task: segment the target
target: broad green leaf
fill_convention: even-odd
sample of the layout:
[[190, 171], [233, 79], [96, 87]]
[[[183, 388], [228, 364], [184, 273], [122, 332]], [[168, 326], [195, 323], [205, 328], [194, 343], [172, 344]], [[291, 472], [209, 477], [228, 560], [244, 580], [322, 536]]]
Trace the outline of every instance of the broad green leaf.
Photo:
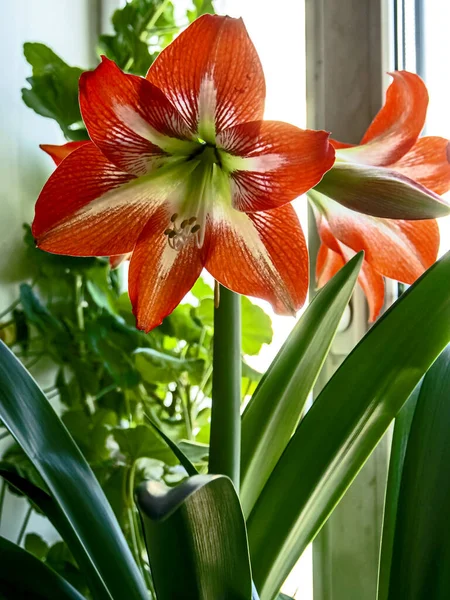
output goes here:
[[273, 598], [305, 547], [316, 535], [400, 409], [431, 364], [450, 340], [450, 294], [448, 284], [450, 276], [450, 252], [427, 271], [394, 305], [374, 326], [347, 358], [326, 386], [300, 424], [270, 477], [248, 520], [248, 529], [255, 583], [261, 594], [261, 600]]
[[251, 367], [243, 360], [242, 363], [242, 397], [253, 396], [256, 389], [263, 376], [263, 374], [256, 370]]
[[24, 546], [26, 551], [32, 554], [40, 560], [43, 560], [48, 553], [49, 547], [42, 537], [35, 533], [30, 533], [26, 535], [25, 540]]
[[[0, 464], [0, 476], [14, 489], [27, 497], [35, 508], [46, 516], [64, 540], [83, 572], [84, 578], [93, 594], [94, 599], [107, 599], [111, 597], [98, 577], [97, 572], [78, 537], [68, 521], [62, 509], [52, 497], [44, 490], [22, 477], [8, 465]], [[41, 541], [39, 537], [34, 534], [30, 534], [26, 537], [25, 548], [40, 558], [42, 554], [48, 555], [48, 547], [44, 548], [45, 542]], [[55, 559], [55, 549], [51, 554]]]
[[147, 591], [111, 508], [92, 471], [48, 401], [30, 375], [4, 344], [0, 343], [0, 416], [6, 426], [33, 463], [59, 507], [67, 525], [79, 540], [100, 581], [112, 596], [140, 600], [146, 597]]
[[207, 462], [209, 454], [209, 445], [197, 442], [187, 440], [183, 440], [178, 443], [179, 449], [183, 452], [186, 457], [193, 463], [202, 463]]
[[175, 309], [163, 322], [164, 323], [160, 326], [165, 334], [172, 336], [180, 340], [184, 340], [189, 343], [198, 343], [199, 340], [202, 334], [202, 328], [197, 319], [194, 318], [193, 307], [188, 304], [180, 304]]
[[69, 66], [48, 47], [40, 43], [24, 43], [24, 56], [33, 68], [32, 75], [27, 81], [31, 88], [22, 88], [22, 97], [26, 105], [42, 116], [56, 120], [67, 138], [74, 140], [88, 139], [87, 133], [82, 122], [78, 101], [78, 81], [83, 69]]
[[190, 22], [194, 21], [196, 19], [200, 16], [204, 14], [214, 14], [215, 11], [212, 0], [192, 0], [193, 9], [187, 11], [187, 16]]
[[214, 291], [200, 276], [197, 280], [193, 287], [192, 286], [191, 293], [199, 300], [206, 298], [214, 298]]
[[137, 370], [141, 373], [143, 379], [149, 383], [170, 383], [176, 380], [183, 372], [193, 376], [194, 380], [198, 381], [203, 373], [204, 369], [204, 361], [201, 359], [181, 359], [166, 353], [161, 352], [152, 348], [139, 348], [134, 352], [135, 361]]
[[422, 382], [420, 382], [416, 387], [410, 397], [396, 417], [390, 453], [388, 477], [385, 502], [382, 531], [382, 539], [380, 557], [377, 600], [388, 600], [389, 583], [396, 524], [398, 503], [403, 467], [410, 430]]
[[203, 600], [223, 598], [248, 600], [251, 596], [251, 576], [244, 519], [237, 495], [231, 482], [226, 476], [208, 475], [195, 475], [174, 488], [168, 488], [156, 482], [145, 482], [139, 486], [136, 496], [143, 523], [150, 564], [158, 600], [172, 600], [176, 598], [192, 598]]
[[[112, 22], [115, 33], [111, 35], [100, 35], [99, 46], [100, 53], [105, 54], [123, 69], [138, 75], [145, 75], [158, 53], [153, 39], [153, 52], [149, 52], [149, 40], [156, 35], [161, 48], [169, 43], [178, 29], [175, 25], [173, 4], [164, 0], [131, 0], [122, 8], [115, 11], [112, 18]], [[171, 35], [167, 30], [170, 26], [172, 28]]]
[[140, 375], [134, 365], [129, 353], [132, 347], [126, 347], [125, 343], [129, 341], [126, 335], [118, 335], [114, 331], [112, 321], [109, 319], [105, 321], [98, 319], [87, 326], [87, 340], [90, 350], [96, 354], [119, 386], [126, 388], [136, 386], [140, 381]]
[[0, 576], [0, 595], [4, 598], [26, 598], [30, 600], [84, 600], [83, 596], [66, 581], [32, 554], [4, 538], [0, 537], [0, 561], [1, 565]]
[[103, 308], [114, 315], [118, 314], [117, 299], [109, 279], [110, 267], [106, 264], [99, 264], [90, 269], [86, 274], [86, 286], [89, 293], [95, 303], [101, 308]]
[[307, 399], [327, 355], [341, 318], [353, 291], [362, 261], [362, 253], [347, 264], [314, 298], [262, 379], [244, 413], [242, 421], [241, 498], [245, 515], [249, 515], [259, 495], [286, 446], [299, 421]]
[[[253, 303], [246, 297], [242, 295], [241, 300], [242, 353], [250, 355], [255, 355], [259, 353], [263, 344], [270, 344], [273, 336], [272, 325], [270, 317], [266, 314], [262, 308]], [[212, 329], [214, 325], [214, 300], [210, 297], [205, 297], [200, 300], [199, 306], [195, 308], [195, 313], [197, 317], [203, 325]]]
[[241, 296], [241, 314], [242, 336], [242, 353], [249, 355], [257, 355], [260, 351], [263, 344], [271, 344], [273, 335], [272, 324], [269, 314], [268, 316], [262, 308], [252, 303], [247, 297]]
[[144, 457], [151, 458], [165, 462], [166, 464], [173, 465], [177, 463], [174, 454], [167, 445], [154, 430], [154, 429], [146, 425], [139, 425], [133, 428], [124, 429], [116, 428], [112, 430], [113, 437], [118, 444], [121, 452], [127, 457], [131, 465], [140, 458]]
[[[420, 390], [408, 440], [399, 494], [388, 598], [392, 600], [421, 600], [426, 597], [435, 600], [447, 600], [450, 596], [450, 541], [448, 530], [450, 519], [450, 479], [448, 473], [450, 457], [450, 346], [448, 346], [425, 376]], [[443, 327], [448, 326], [448, 319]]]

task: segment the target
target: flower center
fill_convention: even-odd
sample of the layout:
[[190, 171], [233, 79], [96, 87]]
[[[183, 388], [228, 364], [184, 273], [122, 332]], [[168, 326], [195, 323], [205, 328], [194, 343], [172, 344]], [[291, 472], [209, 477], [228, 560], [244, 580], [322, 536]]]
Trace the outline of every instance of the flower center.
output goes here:
[[188, 241], [190, 239], [194, 236], [197, 247], [201, 247], [200, 243], [201, 237], [200, 231], [202, 226], [196, 222], [198, 217], [193, 216], [188, 219], [183, 219], [178, 227], [177, 222], [180, 218], [176, 212], [171, 217], [170, 221], [172, 225], [164, 231], [164, 235], [166, 235], [168, 239], [168, 243], [171, 248], [178, 251], [184, 247]]
[[220, 156], [214, 144], [202, 142], [188, 160], [195, 160], [198, 164], [188, 176], [182, 188], [182, 196], [174, 206], [168, 227], [164, 231], [169, 246], [174, 250], [178, 251], [185, 247], [192, 239], [198, 248], [202, 248], [205, 238], [207, 217], [212, 211], [213, 205], [224, 197], [224, 189], [228, 183], [228, 178], [222, 170]]

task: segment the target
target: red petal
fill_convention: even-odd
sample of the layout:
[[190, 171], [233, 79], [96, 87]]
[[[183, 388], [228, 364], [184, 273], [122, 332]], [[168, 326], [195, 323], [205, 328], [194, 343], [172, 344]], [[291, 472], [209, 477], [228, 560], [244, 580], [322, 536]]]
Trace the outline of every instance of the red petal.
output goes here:
[[194, 284], [201, 272], [203, 265], [200, 250], [196, 247], [194, 237], [183, 249], [176, 251], [169, 247], [167, 239], [163, 232], [170, 222], [170, 215], [162, 207], [155, 214], [142, 232], [131, 258], [129, 274], [129, 293], [137, 323], [137, 327], [147, 332], [160, 324], [165, 317], [173, 311]]
[[376, 116], [363, 137], [361, 145], [351, 149], [345, 150], [345, 154], [358, 162], [382, 166], [388, 165], [400, 159], [414, 145], [424, 126], [428, 101], [428, 93], [425, 85], [418, 75], [404, 71], [391, 73], [393, 80], [387, 91], [385, 104]]
[[[355, 255], [354, 251], [334, 238], [324, 217], [319, 215], [318, 222], [318, 227], [321, 238], [327, 241], [327, 243], [322, 243], [318, 253], [316, 271], [317, 283], [320, 288], [334, 276], [339, 269]], [[372, 322], [377, 318], [384, 304], [384, 278], [371, 266], [367, 260], [364, 260], [358, 277], [358, 281], [366, 296], [369, 307], [369, 321]], [[330, 240], [333, 248], [338, 248], [338, 253], [327, 246]]]
[[261, 298], [270, 302], [278, 314], [292, 314], [302, 306], [306, 298], [308, 287], [308, 257], [306, 245], [300, 224], [292, 206], [286, 205], [266, 212], [245, 214], [232, 209], [211, 225], [210, 245], [205, 266], [215, 279], [235, 292]]
[[187, 140], [191, 135], [189, 129], [178, 112], [159, 89], [143, 78], [123, 73], [113, 61], [103, 57], [100, 65], [93, 71], [83, 73], [80, 78], [79, 89], [80, 106], [83, 118], [91, 138], [109, 160], [122, 169], [137, 175], [145, 174], [156, 161], [165, 155], [166, 145], [170, 148], [171, 143], [180, 144], [178, 139]]
[[59, 165], [62, 161], [65, 158], [75, 150], [84, 145], [90, 143], [87, 139], [84, 141], [79, 141], [69, 142], [63, 145], [59, 145], [41, 144], [40, 148], [50, 156], [53, 160], [56, 165]]
[[341, 255], [335, 252], [326, 245], [323, 242], [320, 246], [316, 261], [316, 274], [317, 286], [321, 287], [327, 283], [345, 264], [345, 262]]
[[[374, 322], [378, 316], [384, 304], [384, 300], [385, 288], [383, 276], [378, 273], [366, 260], [364, 260], [358, 277], [358, 281], [367, 299], [369, 308], [369, 322]], [[350, 260], [350, 253], [347, 260]]]
[[307, 191], [319, 182], [327, 170], [331, 168], [334, 162], [335, 152], [328, 140], [328, 133], [323, 131], [302, 130], [290, 124], [273, 121], [256, 121], [238, 125], [222, 132], [217, 138], [218, 146], [223, 148], [228, 154], [223, 154], [224, 166], [231, 171], [233, 196], [233, 204], [236, 209], [248, 212], [271, 209], [289, 202]]
[[332, 201], [327, 201], [325, 208], [325, 213], [331, 232], [335, 238], [356, 252], [364, 250], [367, 262], [380, 274], [405, 283], [412, 283], [428, 268], [436, 261], [439, 245], [439, 230], [435, 220], [417, 221], [390, 220], [372, 217], [351, 211]]
[[401, 173], [410, 178], [413, 179], [438, 194], [443, 194], [450, 190], [450, 141], [444, 138], [431, 136], [420, 138], [408, 153], [389, 168]]
[[188, 122], [193, 131], [197, 131], [199, 119], [199, 99], [201, 83], [211, 78], [216, 93], [215, 114], [216, 130], [218, 131], [241, 122], [262, 119], [264, 109], [265, 91], [265, 84], [263, 72], [258, 56], [241, 19], [212, 15], [204, 15], [195, 21], [170, 44], [159, 56], [151, 67], [146, 78], [160, 88]]
[[121, 171], [108, 161], [94, 144], [89, 143], [76, 150], [65, 159], [50, 177], [43, 189], [36, 204], [36, 211], [32, 231], [40, 248], [57, 254], [107, 256], [126, 253], [132, 250], [141, 231], [149, 217], [156, 208], [155, 204], [149, 201], [147, 189], [143, 191], [133, 175]]
[[336, 150], [341, 149], [350, 148], [355, 147], [355, 144], [351, 144], [342, 142], [340, 142], [331, 138], [329, 140], [331, 144]]
[[123, 262], [130, 259], [132, 254], [131, 252], [126, 254], [114, 255], [109, 257], [109, 261], [111, 269], [115, 269], [119, 267]]

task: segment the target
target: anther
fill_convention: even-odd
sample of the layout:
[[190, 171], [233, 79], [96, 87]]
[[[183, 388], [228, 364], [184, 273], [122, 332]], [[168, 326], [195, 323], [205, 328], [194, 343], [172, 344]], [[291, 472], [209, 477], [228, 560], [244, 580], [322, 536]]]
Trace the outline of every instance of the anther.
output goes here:
[[164, 235], [169, 236], [172, 232], [174, 230], [170, 229], [166, 229], [164, 232]]
[[197, 224], [192, 227], [191, 232], [193, 234], [200, 230], [200, 226], [201, 225]]
[[190, 225], [194, 223], [197, 219], [195, 216], [193, 217], [191, 217], [188, 222]]
[[174, 223], [178, 217], [178, 215], [179, 214], [175, 213], [171, 216], [171, 219], [170, 219], [172, 223]]
[[169, 238], [170, 239], [174, 238], [177, 234], [174, 230], [169, 230], [171, 231], [167, 234]]
[[188, 225], [189, 221], [185, 219], [185, 220], [182, 221], [180, 226], [181, 228], [182, 229], [183, 229]]

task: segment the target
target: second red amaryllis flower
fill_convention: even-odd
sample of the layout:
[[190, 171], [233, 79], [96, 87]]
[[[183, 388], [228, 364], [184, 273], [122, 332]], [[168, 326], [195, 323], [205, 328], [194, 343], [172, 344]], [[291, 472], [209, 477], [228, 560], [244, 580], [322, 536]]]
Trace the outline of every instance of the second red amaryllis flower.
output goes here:
[[174, 309], [205, 267], [217, 281], [237, 292], [267, 299], [278, 313], [292, 313], [304, 303], [308, 281], [308, 258], [302, 230], [290, 202], [319, 182], [334, 161], [334, 151], [325, 132], [301, 130], [285, 123], [262, 120], [266, 85], [259, 60], [241, 19], [206, 15], [197, 20], [158, 56], [145, 79], [123, 73], [115, 64], [105, 58], [95, 71], [82, 74], [80, 81], [80, 107], [91, 141], [76, 149], [62, 161], [43, 189], [38, 200], [32, 230], [40, 248], [60, 254], [111, 256], [132, 252], [129, 275], [129, 292], [139, 327], [149, 331]]
[[450, 189], [450, 163], [449, 140], [431, 136], [418, 139], [424, 125], [428, 101], [428, 94], [424, 83], [417, 75], [403, 71], [392, 74], [394, 79], [387, 91], [386, 102], [370, 126], [359, 145], [354, 146], [331, 140], [336, 150], [336, 163], [309, 195], [313, 206], [322, 243], [317, 260], [317, 278], [319, 286], [327, 282], [345, 262], [358, 251], [365, 250], [365, 256], [359, 280], [369, 302], [370, 320], [374, 320], [381, 310], [384, 300], [384, 276], [411, 284], [436, 260], [439, 246], [439, 231], [436, 221], [428, 217], [448, 214], [449, 206], [438, 196]]

